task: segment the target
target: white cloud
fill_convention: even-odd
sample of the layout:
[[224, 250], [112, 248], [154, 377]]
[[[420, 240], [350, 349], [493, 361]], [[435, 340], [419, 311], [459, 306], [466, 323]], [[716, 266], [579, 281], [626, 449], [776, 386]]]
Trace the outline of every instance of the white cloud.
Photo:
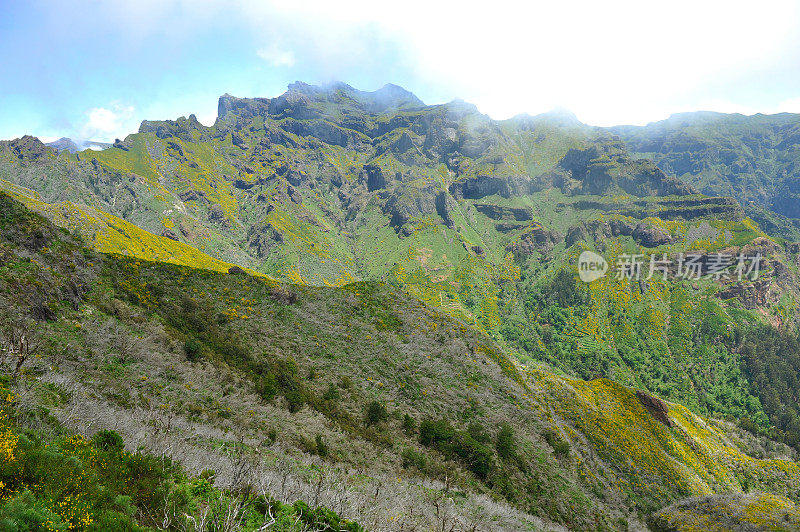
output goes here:
[[110, 142], [117, 138], [123, 138], [128, 134], [135, 130], [135, 125], [132, 121], [134, 116], [135, 107], [128, 105], [124, 105], [118, 102], [114, 102], [109, 106], [112, 108], [98, 107], [90, 109], [86, 114], [88, 120], [83, 127], [81, 131], [81, 139], [94, 140], [105, 142]]
[[[399, 10], [394, 3], [383, 4], [364, 0], [337, 2], [298, 0], [291, 2], [255, 2], [239, 0], [237, 10], [252, 27], [265, 29], [260, 33], [289, 46], [296, 61], [326, 70], [320, 76], [339, 77], [363, 65], [375, 65], [375, 55], [392, 46], [403, 65], [388, 64], [377, 72], [410, 71], [423, 83], [436, 86], [438, 93], [462, 97], [498, 119], [520, 112], [540, 112], [559, 105], [573, 110], [582, 120], [599, 125], [647, 122], [681, 110], [680, 106], [696, 104], [697, 94], [709, 94], [711, 84], [730, 85], [749, 70], [777, 60], [797, 33], [798, 3], [793, 0], [765, 0], [757, 5], [739, 0], [676, 0], [667, 4], [633, 0], [538, 2], [499, 0], [491, 3], [433, 2], [426, 0], [407, 0]], [[281, 59], [280, 48], [259, 50], [272, 61]]]
[[[400, 83], [434, 103], [436, 98], [462, 97], [497, 119], [521, 112], [537, 113], [559, 106], [572, 110], [582, 120], [593, 125], [642, 124], [676, 112], [696, 110], [708, 104], [727, 110], [770, 112], [782, 97], [777, 90], [759, 92], [757, 82], [769, 83], [771, 67], [787, 74], [800, 48], [800, 2], [796, 0], [763, 0], [757, 3], [740, 0], [675, 0], [669, 3], [634, 0], [581, 0], [543, 1], [494, 0], [490, 3], [418, 0], [405, 0], [402, 5], [364, 0], [142, 0], [133, 8], [125, 3], [103, 3], [110, 20], [125, 20], [125, 33], [145, 41], [167, 33], [179, 45], [189, 48], [193, 38], [232, 28], [248, 36], [250, 54], [272, 67], [293, 68], [304, 81], [315, 82], [337, 79], [355, 84], [371, 79], [375, 88], [387, 82]], [[258, 90], [282, 76], [272, 72], [267, 80], [254, 73], [242, 73], [235, 90]], [[114, 123], [112, 116], [97, 115], [97, 125]], [[748, 100], [737, 90], [745, 83], [750, 91]]]
[[257, 50], [257, 55], [266, 61], [271, 65], [277, 67], [292, 67], [295, 63], [295, 57], [292, 51], [281, 49], [275, 45], [271, 45]]
[[779, 104], [777, 111], [778, 112], [800, 113], [800, 96], [795, 98], [787, 99]]

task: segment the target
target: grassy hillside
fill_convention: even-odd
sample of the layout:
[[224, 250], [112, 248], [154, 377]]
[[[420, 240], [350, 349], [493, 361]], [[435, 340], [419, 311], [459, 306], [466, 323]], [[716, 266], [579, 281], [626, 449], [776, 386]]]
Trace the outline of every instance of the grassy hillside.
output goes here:
[[[36, 191], [48, 204], [82, 203], [91, 217], [76, 217], [72, 223], [97, 249], [190, 264], [194, 257], [173, 238], [226, 263], [233, 263], [289, 282], [314, 286], [344, 286], [357, 281], [383, 282], [486, 334], [519, 362], [545, 364], [579, 378], [608, 378], [684, 405], [697, 414], [734, 419], [754, 431], [800, 446], [800, 413], [794, 400], [799, 371], [773, 354], [764, 365], [755, 352], [777, 353], [796, 339], [799, 252], [790, 218], [723, 196], [707, 196], [636, 154], [647, 153], [603, 129], [586, 127], [569, 115], [554, 113], [495, 122], [464, 101], [428, 106], [397, 86], [366, 94], [341, 83], [319, 88], [298, 82], [274, 99], [220, 97], [218, 122], [207, 128], [193, 117], [142, 123], [140, 130], [107, 150], [57, 154], [31, 137], [0, 143], [0, 178]], [[766, 259], [760, 279], [740, 282], [735, 279], [661, 280], [660, 274], [643, 283], [617, 282], [610, 276], [587, 287], [575, 281], [576, 258], [585, 249], [597, 251], [612, 261], [626, 254], [640, 254], [646, 267], [650, 260], [676, 259], [680, 253], [762, 253]], [[155, 239], [136, 234], [110, 214], [167, 238]], [[738, 135], [740, 130], [726, 122], [714, 126], [719, 134]], [[695, 181], [707, 194], [733, 194], [733, 188], [713, 188]], [[63, 225], [61, 210], [50, 207], [50, 218]], [[199, 255], [197, 265], [213, 269], [211, 259]], [[698, 122], [697, 131], [718, 119], [712, 115]]]
[[[229, 274], [88, 251], [78, 239], [0, 194], [0, 305], [5, 368], [14, 378], [6, 383], [19, 413], [6, 432], [43, 431], [52, 439], [55, 420], [89, 439], [100, 429], [121, 433], [128, 451], [142, 450], [180, 462], [190, 475], [159, 481], [176, 488], [201, 481], [191, 475], [215, 479], [221, 504], [246, 487], [289, 505], [302, 498], [312, 507], [325, 506], [371, 530], [432, 526], [492, 530], [588, 529], [625, 530], [647, 521], [655, 511], [687, 497], [753, 490], [772, 494], [782, 507], [798, 503], [800, 469], [789, 448], [720, 420], [699, 417], [685, 408], [604, 379], [584, 381], [557, 375], [546, 367], [522, 367], [513, 362], [492, 339], [387, 285], [362, 281], [337, 288], [288, 285], [243, 273]], [[133, 506], [97, 502], [92, 511], [122, 513], [148, 527], [146, 504], [133, 498], [124, 482], [113, 489]], [[54, 512], [58, 495], [33, 487], [29, 497], [16, 489], [4, 503]], [[66, 458], [76, 451], [59, 440], [55, 447]], [[109, 486], [100, 471], [86, 480]], [[33, 348], [10, 347], [22, 335]], [[36, 448], [9, 435], [27, 454]], [[288, 513], [303, 514], [296, 504]]]
[[666, 172], [678, 176], [707, 194], [734, 196], [745, 206], [753, 203], [790, 219], [793, 234], [796, 235], [800, 213], [798, 209], [798, 147], [800, 143], [800, 116], [788, 113], [748, 116], [707, 112], [703, 113], [683, 113], [643, 127], [620, 127], [611, 129], [621, 136], [633, 152], [651, 159]]

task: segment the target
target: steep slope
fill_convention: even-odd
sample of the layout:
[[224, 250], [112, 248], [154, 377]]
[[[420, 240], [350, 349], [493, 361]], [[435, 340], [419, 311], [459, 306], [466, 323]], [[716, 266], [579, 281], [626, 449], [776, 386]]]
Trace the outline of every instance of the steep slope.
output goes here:
[[779, 215], [796, 220], [791, 222], [796, 232], [800, 215], [800, 165], [800, 115], [786, 113], [771, 115], [744, 115], [701, 112], [674, 115], [668, 119], [641, 127], [624, 126], [610, 129], [622, 138], [633, 152], [653, 160], [661, 169], [690, 183], [706, 194], [733, 196], [747, 207], [751, 203], [771, 210]]
[[227, 272], [233, 265], [211, 257], [188, 245], [162, 236], [156, 236], [126, 221], [91, 207], [66, 201], [56, 204], [47, 204], [38, 199], [38, 194], [0, 179], [0, 189], [23, 203], [31, 210], [45, 216], [58, 226], [79, 233], [91, 247], [101, 252], [132, 256], [137, 258], [183, 265], [223, 272]]
[[488, 530], [557, 529], [625, 530], [640, 525], [656, 510], [686, 497], [757, 489], [796, 501], [800, 485], [800, 468], [787, 448], [737, 429], [731, 423], [699, 417], [686, 409], [604, 379], [587, 382], [515, 365], [490, 338], [386, 285], [361, 282], [338, 288], [281, 285], [267, 278], [221, 273], [94, 252], [5, 194], [0, 194], [0, 330], [4, 347], [22, 331], [35, 350], [12, 348], [9, 370], [22, 369], [13, 389], [30, 422], [51, 415], [88, 436], [98, 429], [116, 429], [132, 448], [140, 446], [182, 461], [192, 473], [213, 468], [219, 485], [235, 488], [249, 484], [291, 504], [299, 496], [316, 505], [323, 504], [371, 529], [397, 530], [426, 525]]
[[[788, 391], [800, 380], [797, 371], [776, 361], [759, 365], [753, 353], [792, 341], [797, 320], [799, 247], [763, 232], [790, 222], [747, 209], [772, 225], [759, 227], [733, 198], [707, 196], [646, 160], [633, 158], [622, 140], [605, 130], [587, 127], [563, 112], [496, 122], [461, 100], [431, 107], [394, 85], [369, 94], [340, 83], [318, 88], [298, 82], [277, 99], [220, 97], [218, 122], [208, 128], [193, 117], [141, 123], [140, 131], [102, 152], [56, 153], [32, 138], [0, 143], [0, 177], [37, 191], [45, 202], [80, 202], [122, 218], [142, 228], [194, 246], [213, 257], [297, 283], [340, 286], [358, 280], [383, 281], [491, 336], [522, 362], [544, 362], [580, 378], [606, 377], [686, 405], [698, 414], [739, 418], [746, 426], [800, 446], [800, 411]], [[578, 255], [587, 248], [604, 254], [612, 266], [623, 256], [641, 255], [645, 270], [652, 260], [677, 259], [681, 254], [698, 253], [704, 265], [712, 254], [762, 253], [766, 258], [759, 279], [661, 279], [661, 274], [642, 282], [607, 278], [588, 287], [574, 279]], [[757, 324], [780, 330], [777, 344]], [[781, 382], [779, 387], [755, 385], [765, 381]]]

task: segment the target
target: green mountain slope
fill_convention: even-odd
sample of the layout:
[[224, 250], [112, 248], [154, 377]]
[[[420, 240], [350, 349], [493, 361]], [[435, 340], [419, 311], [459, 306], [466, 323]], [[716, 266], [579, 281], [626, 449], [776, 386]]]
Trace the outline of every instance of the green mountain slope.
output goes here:
[[778, 219], [796, 240], [800, 215], [799, 189], [800, 135], [800, 116], [794, 114], [759, 115], [750, 116], [704, 112], [677, 114], [666, 120], [639, 127], [624, 126], [610, 129], [624, 140], [632, 152], [653, 160], [661, 169], [690, 183], [706, 194], [733, 196], [749, 209], [751, 204], [770, 210], [778, 215]]
[[[78, 202], [122, 218], [146, 230], [195, 246], [207, 255], [296, 283], [339, 286], [359, 280], [384, 282], [487, 334], [520, 361], [544, 363], [582, 379], [605, 377], [685, 405], [698, 414], [742, 419], [746, 426], [797, 446], [800, 442], [800, 411], [788, 390], [796, 390], [798, 371], [772, 357], [767, 365], [757, 362], [757, 351], [775, 352], [796, 336], [799, 246], [764, 233], [777, 226], [785, 237], [792, 223], [725, 197], [709, 196], [659, 169], [652, 161], [633, 157], [622, 139], [603, 129], [589, 128], [563, 112], [496, 122], [462, 101], [430, 106], [394, 85], [369, 94], [340, 83], [318, 88], [298, 82], [274, 99], [220, 97], [218, 122], [207, 128], [194, 118], [143, 122], [139, 132], [101, 152], [57, 153], [32, 138], [0, 143], [0, 178], [36, 191], [46, 203]], [[603, 253], [612, 263], [625, 255], [640, 254], [644, 263], [685, 253], [764, 254], [765, 259], [759, 280], [662, 280], [660, 275], [638, 283], [608, 277], [587, 287], [575, 280], [576, 259], [585, 248]], [[733, 188], [708, 191], [733, 194]]]
[[[122, 433], [126, 444], [179, 460], [192, 474], [212, 468], [218, 485], [239, 494], [245, 486], [290, 503], [300, 497], [313, 506], [324, 505], [370, 529], [404, 529], [431, 525], [485, 530], [560, 529], [624, 530], [640, 525], [665, 506], [693, 496], [754, 490], [771, 494], [775, 515], [794, 510], [800, 488], [800, 469], [790, 449], [737, 428], [733, 423], [696, 416], [687, 409], [604, 379], [585, 381], [557, 375], [543, 367], [522, 367], [514, 363], [491, 338], [385, 284], [361, 282], [337, 288], [288, 285], [242, 273], [227, 274], [89, 251], [81, 242], [5, 194], [0, 194], [0, 325], [4, 347], [23, 334], [34, 349], [12, 346], [3, 359], [4, 368], [16, 375], [9, 391], [20, 396], [21, 421], [40, 431], [54, 418], [88, 436], [103, 428]], [[50, 504], [31, 486], [42, 505]]]

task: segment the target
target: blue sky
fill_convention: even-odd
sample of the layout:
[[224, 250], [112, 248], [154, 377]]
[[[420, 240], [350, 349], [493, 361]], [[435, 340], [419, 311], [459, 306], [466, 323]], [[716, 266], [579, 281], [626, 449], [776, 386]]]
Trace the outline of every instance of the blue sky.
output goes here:
[[560, 106], [572, 110], [583, 121], [594, 125], [641, 124], [667, 117], [671, 113], [703, 109], [742, 113], [800, 111], [800, 2], [793, 0], [752, 2], [682, 1], [659, 3], [623, 0], [597, 1], [528, 2], [524, 7], [502, 0], [472, 5], [462, 2], [321, 2], [298, 0], [290, 2], [193, 0], [117, 2], [0, 1], [0, 140], [32, 133], [47, 139], [63, 136], [109, 141], [135, 131], [142, 119], [172, 119], [194, 113], [206, 124], [214, 121], [218, 96], [226, 92], [239, 96], [277, 96], [295, 79], [317, 84], [339, 79], [363, 90], [373, 90], [391, 81], [412, 91], [428, 104], [461, 98], [476, 104], [481, 111], [501, 119], [523, 112], [534, 114]]

